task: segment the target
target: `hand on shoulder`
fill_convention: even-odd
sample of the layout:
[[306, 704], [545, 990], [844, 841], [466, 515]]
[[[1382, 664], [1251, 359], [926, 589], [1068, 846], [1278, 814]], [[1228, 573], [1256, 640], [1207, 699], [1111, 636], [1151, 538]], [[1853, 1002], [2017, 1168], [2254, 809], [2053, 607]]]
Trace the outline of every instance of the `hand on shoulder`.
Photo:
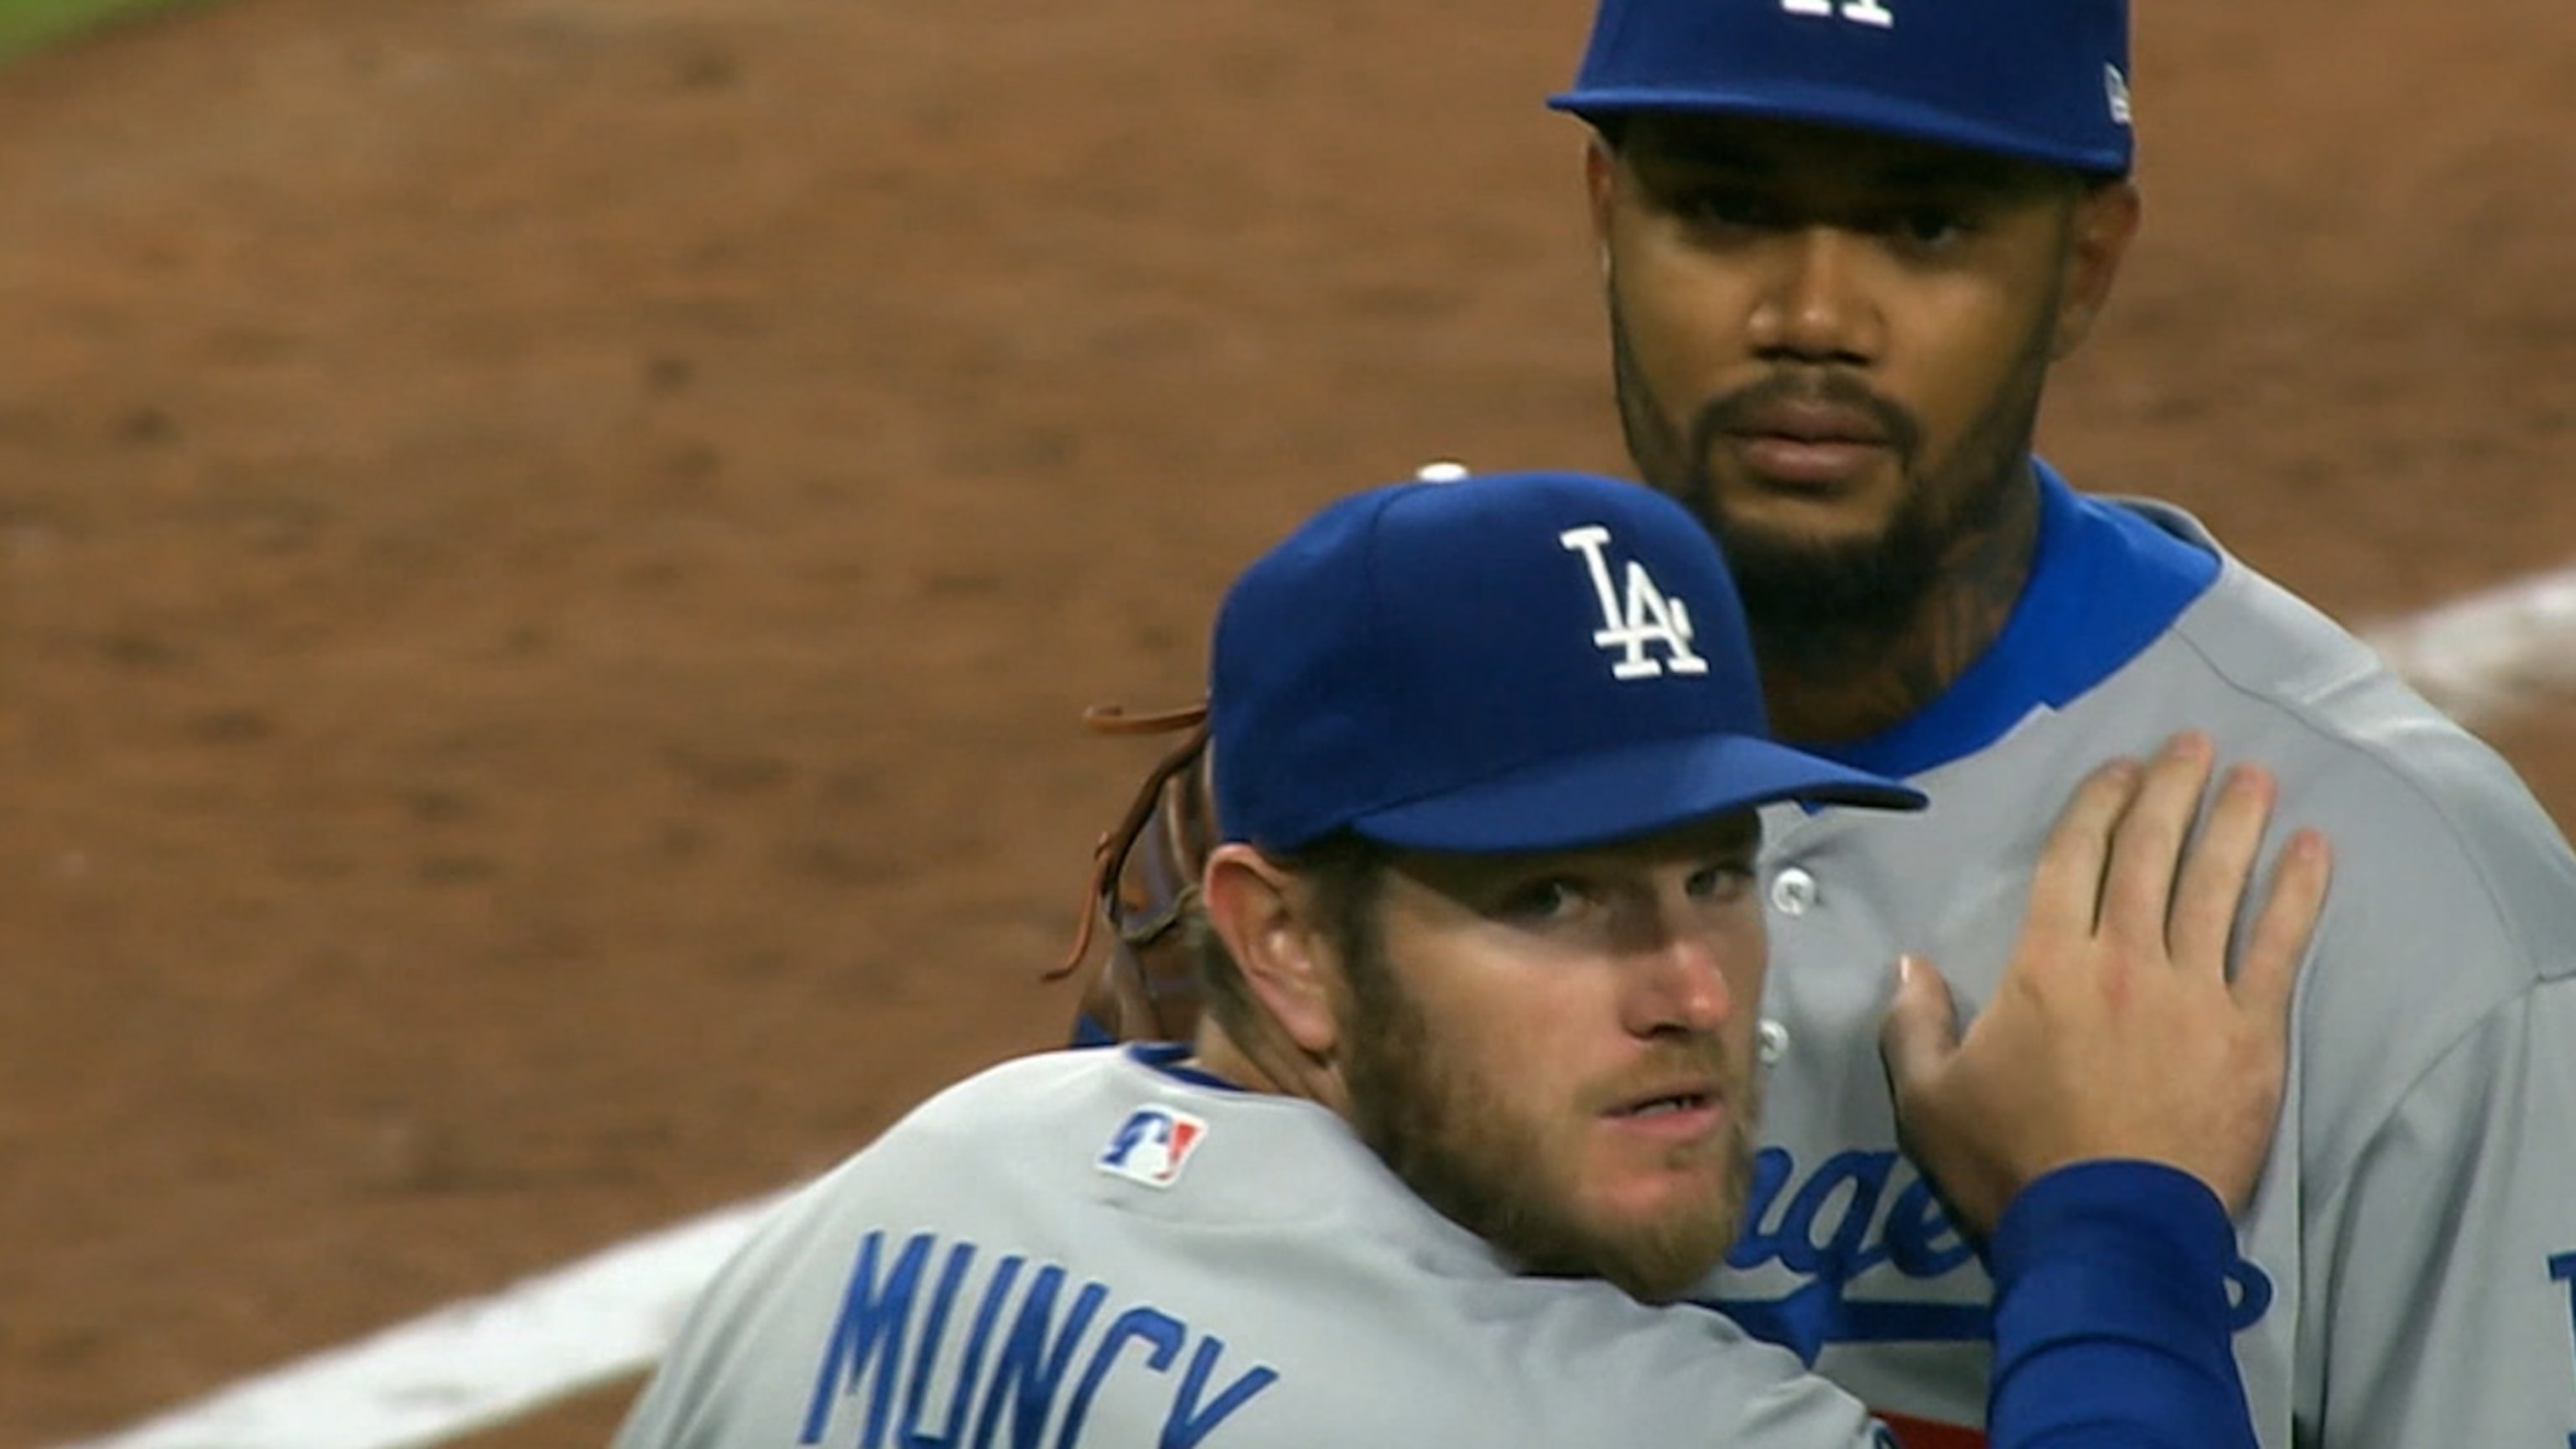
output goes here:
[[2229, 769], [2204, 808], [2215, 752], [2205, 735], [2180, 733], [2150, 762], [2111, 761], [2081, 783], [2042, 850], [2020, 941], [1993, 997], [1962, 1036], [1948, 988], [1930, 962], [1907, 958], [1881, 1036], [1903, 1146], [1923, 1166], [1964, 1231], [1983, 1238], [2019, 1190], [2054, 1168], [2118, 1157], [2163, 1163], [2198, 1177], [2235, 1213], [2249, 1201], [2272, 1138], [2285, 1079], [2292, 991], [2327, 892], [2330, 852], [2316, 831], [2299, 830], [2284, 844], [2231, 976], [2230, 945], [2277, 793], [2272, 776], [2250, 764]]

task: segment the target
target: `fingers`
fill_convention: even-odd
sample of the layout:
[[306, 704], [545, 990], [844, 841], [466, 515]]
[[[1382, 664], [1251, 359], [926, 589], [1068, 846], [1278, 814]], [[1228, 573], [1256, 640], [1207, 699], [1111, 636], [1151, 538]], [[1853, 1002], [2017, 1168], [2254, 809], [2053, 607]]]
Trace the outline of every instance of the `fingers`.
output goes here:
[[2224, 976], [2228, 947], [2277, 794], [2277, 785], [2269, 773], [2255, 766], [2241, 766], [2228, 771], [2183, 862], [2170, 911], [2168, 938], [2173, 964]]
[[2301, 830], [2291, 837], [2280, 852], [2269, 891], [2248, 936], [2233, 988], [2238, 1001], [2270, 1022], [2286, 1020], [2298, 972], [2322, 912], [2331, 875], [2331, 852], [2323, 837], [2315, 830]]
[[2147, 767], [2130, 808], [2118, 823], [2103, 883], [2099, 930], [2132, 943], [2153, 943], [2161, 949], [2167, 940], [2169, 911], [2180, 856], [2200, 806], [2215, 752], [2207, 735], [2185, 731], [2172, 737]]
[[1882, 1061], [1897, 1100], [1901, 1103], [1955, 1053], [1960, 1039], [1955, 1004], [1945, 981], [1929, 962], [1910, 955], [1899, 959], [1897, 988], [1883, 1022], [1880, 1037]]
[[2136, 762], [2119, 758], [2094, 770], [2079, 786], [2052, 829], [2035, 868], [2025, 928], [2059, 940], [2089, 936], [2096, 927], [2112, 833], [2136, 796], [2141, 772]]

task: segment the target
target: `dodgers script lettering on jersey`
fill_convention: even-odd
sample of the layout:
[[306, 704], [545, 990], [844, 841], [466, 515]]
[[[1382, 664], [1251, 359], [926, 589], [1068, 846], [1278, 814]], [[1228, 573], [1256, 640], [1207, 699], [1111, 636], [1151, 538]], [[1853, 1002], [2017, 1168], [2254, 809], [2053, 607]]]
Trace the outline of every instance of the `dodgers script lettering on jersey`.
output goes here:
[[[2571, 1366], [2576, 1368], [2576, 1251], [2553, 1256], [2548, 1261], [2548, 1270], [2552, 1279], [2567, 1285], [2569, 1294], [2570, 1334], [2571, 1340]], [[2576, 1428], [2571, 1428], [2569, 1435], [2570, 1449], [2576, 1449]]]
[[[1259, 1364], [1234, 1372], [1225, 1341], [1151, 1305], [1134, 1304], [1103, 1318], [1112, 1290], [1098, 1281], [1085, 1281], [1066, 1298], [1071, 1275], [1061, 1264], [1043, 1264], [921, 1231], [892, 1246], [885, 1231], [862, 1238], [844, 1300], [818, 1369], [799, 1443], [922, 1446], [1078, 1445], [1095, 1399], [1114, 1373], [1163, 1375], [1171, 1402], [1157, 1443], [1165, 1449], [1195, 1446], [1279, 1378], [1276, 1370]], [[862, 1398], [857, 1435], [833, 1431], [843, 1410]]]
[[[1715, 1304], [1757, 1336], [1790, 1348], [1811, 1364], [1827, 1344], [1971, 1341], [1990, 1337], [1993, 1322], [1981, 1279], [1973, 1296], [1955, 1301], [1854, 1296], [1854, 1285], [1880, 1269], [1925, 1284], [1974, 1267], [1976, 1254], [1944, 1216], [1926, 1180], [1905, 1166], [1896, 1150], [1834, 1152], [1803, 1178], [1792, 1152], [1774, 1145], [1758, 1152], [1748, 1193], [1744, 1232], [1727, 1256], [1728, 1266], [1742, 1271], [1777, 1266], [1807, 1281], [1779, 1298], [1721, 1297]], [[2274, 1299], [2273, 1285], [2260, 1269], [2241, 1258], [2229, 1272], [2233, 1327], [2240, 1331], [2260, 1320]]]

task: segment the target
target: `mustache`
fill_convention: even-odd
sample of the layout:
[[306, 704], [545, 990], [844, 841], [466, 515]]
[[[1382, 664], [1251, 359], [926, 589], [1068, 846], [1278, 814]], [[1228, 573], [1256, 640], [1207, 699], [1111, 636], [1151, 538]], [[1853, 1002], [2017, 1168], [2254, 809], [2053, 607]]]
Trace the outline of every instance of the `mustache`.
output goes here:
[[1664, 1047], [1612, 1075], [1591, 1083], [1587, 1091], [1590, 1110], [1597, 1111], [1634, 1100], [1678, 1080], [1706, 1080], [1714, 1085], [1727, 1105], [1741, 1109], [1744, 1095], [1750, 1092], [1747, 1065], [1725, 1041], [1713, 1038], [1696, 1043]]
[[1723, 434], [1752, 431], [1761, 412], [1785, 404], [1830, 405], [1866, 413], [1880, 430], [1900, 460], [1910, 462], [1917, 453], [1922, 435], [1921, 424], [1903, 407], [1871, 391], [1865, 382], [1842, 371], [1809, 370], [1779, 371], [1754, 384], [1709, 400], [1695, 415], [1690, 432], [1690, 456], [1702, 470], [1715, 440]]

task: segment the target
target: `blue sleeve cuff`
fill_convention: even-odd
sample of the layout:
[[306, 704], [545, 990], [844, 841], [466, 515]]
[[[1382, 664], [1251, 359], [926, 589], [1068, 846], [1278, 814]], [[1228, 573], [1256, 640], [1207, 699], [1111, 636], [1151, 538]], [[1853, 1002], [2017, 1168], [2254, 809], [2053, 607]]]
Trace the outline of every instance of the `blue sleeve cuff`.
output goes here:
[[2227, 1274], [2236, 1262], [2235, 1236], [2223, 1206], [2204, 1184], [2179, 1170], [2139, 1161], [2096, 1161], [2058, 1169], [2030, 1185], [2007, 1207], [1988, 1249], [1995, 1286], [1995, 1366], [1987, 1425], [1993, 1449], [2172, 1446], [2208, 1449], [2256, 1445], [2232, 1349]]

